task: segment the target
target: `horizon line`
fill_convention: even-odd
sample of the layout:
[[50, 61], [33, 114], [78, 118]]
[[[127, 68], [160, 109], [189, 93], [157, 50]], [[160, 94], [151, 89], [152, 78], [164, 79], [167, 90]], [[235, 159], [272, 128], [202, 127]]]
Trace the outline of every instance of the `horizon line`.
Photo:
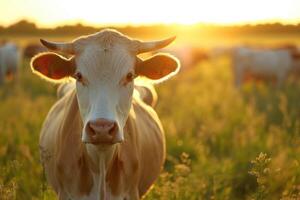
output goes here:
[[165, 26], [195, 26], [200, 25], [223, 26], [229, 26], [227, 27], [234, 26], [244, 26], [251, 25], [253, 26], [258, 25], [275, 24], [277, 23], [283, 25], [296, 25], [300, 24], [300, 19], [296, 20], [284, 20], [280, 19], [260, 20], [253, 21], [237, 22], [229, 22], [223, 23], [204, 21], [200, 21], [191, 23], [161, 22], [152, 22], [138, 23], [132, 22], [134, 23], [127, 22], [129, 23], [122, 22], [118, 23], [116, 22], [98, 23], [94, 23], [88, 22], [84, 20], [66, 20], [59, 22], [55, 23], [45, 23], [37, 22], [36, 20], [27, 18], [20, 18], [7, 25], [4, 25], [0, 24], [1, 27], [7, 28], [22, 21], [26, 21], [30, 23], [34, 23], [35, 24], [37, 28], [41, 29], [46, 28], [56, 28], [62, 26], [72, 26], [80, 24], [81, 25], [85, 26], [89, 26], [97, 28], [102, 26], [123, 27], [134, 26], [132, 27], [145, 26], [154, 26], [158, 25]]

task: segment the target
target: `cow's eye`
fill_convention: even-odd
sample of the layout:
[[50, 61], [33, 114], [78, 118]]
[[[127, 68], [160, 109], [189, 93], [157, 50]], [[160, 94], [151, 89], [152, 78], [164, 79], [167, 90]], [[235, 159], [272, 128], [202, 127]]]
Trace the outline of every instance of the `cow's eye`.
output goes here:
[[135, 77], [133, 73], [131, 72], [129, 72], [126, 76], [126, 81], [127, 83], [133, 81], [133, 80]]
[[73, 76], [76, 80], [84, 85], [86, 85], [86, 81], [80, 72], [76, 72]]
[[83, 80], [82, 74], [80, 72], [76, 72], [74, 75], [74, 77], [77, 81], [82, 82]]
[[133, 80], [136, 76], [133, 72], [129, 72], [121, 81], [120, 83], [124, 86], [125, 86], [129, 83], [133, 81]]

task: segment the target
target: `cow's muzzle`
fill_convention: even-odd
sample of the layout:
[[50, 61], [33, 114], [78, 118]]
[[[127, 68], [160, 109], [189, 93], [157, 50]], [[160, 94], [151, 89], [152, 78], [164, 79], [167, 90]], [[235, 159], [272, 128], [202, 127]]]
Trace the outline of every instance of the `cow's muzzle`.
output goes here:
[[89, 143], [90, 143], [95, 145], [106, 144], [113, 144], [121, 142], [123, 140], [118, 137], [119, 132], [117, 123], [114, 121], [101, 118], [99, 118], [95, 120], [91, 120], [86, 124], [85, 131], [87, 135], [86, 140], [82, 142]]

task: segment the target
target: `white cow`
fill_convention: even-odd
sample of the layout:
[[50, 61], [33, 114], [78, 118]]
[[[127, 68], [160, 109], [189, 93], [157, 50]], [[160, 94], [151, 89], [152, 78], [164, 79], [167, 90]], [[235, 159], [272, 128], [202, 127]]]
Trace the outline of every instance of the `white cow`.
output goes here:
[[271, 50], [273, 49], [254, 49], [242, 47], [237, 47], [233, 52], [233, 67], [235, 79], [235, 83], [237, 87], [240, 87], [243, 82], [250, 74], [252, 77], [267, 78], [274, 78], [279, 86], [287, 77], [290, 71], [293, 67], [295, 63], [291, 54], [290, 51], [283, 49]]
[[7, 43], [0, 47], [0, 84], [2, 84], [6, 75], [10, 74], [12, 75], [16, 75], [17, 73], [20, 60], [20, 53], [17, 47], [14, 43]]
[[172, 48], [164, 51], [164, 52], [169, 53], [176, 56], [180, 60], [182, 68], [182, 70], [185, 69], [190, 69], [201, 62], [207, 60], [209, 57], [208, 52], [204, 49], [199, 48], [195, 47], [187, 46], [181, 46], [183, 47]]
[[150, 106], [155, 104], [156, 98], [153, 87], [141, 86], [135, 86], [135, 77], [142, 76], [159, 81], [165, 80], [179, 71], [179, 62], [172, 56], [164, 54], [157, 54], [147, 59], [143, 60], [137, 57], [138, 54], [156, 50], [164, 47], [171, 43], [175, 38], [151, 42], [144, 42], [132, 39], [116, 31], [108, 29], [94, 34], [79, 38], [69, 43], [56, 43], [40, 40], [46, 47], [73, 56], [68, 59], [58, 54], [49, 52], [40, 54], [33, 58], [31, 64], [33, 71], [42, 77], [52, 81], [60, 81], [64, 79], [73, 77], [76, 81], [76, 85], [61, 85], [58, 94], [61, 98], [53, 106], [49, 112], [42, 129], [40, 139], [41, 157], [49, 183], [54, 189], [60, 200], [136, 200], [141, 198], [149, 189], [160, 173], [165, 157], [165, 146], [163, 130], [159, 119], [154, 109]]

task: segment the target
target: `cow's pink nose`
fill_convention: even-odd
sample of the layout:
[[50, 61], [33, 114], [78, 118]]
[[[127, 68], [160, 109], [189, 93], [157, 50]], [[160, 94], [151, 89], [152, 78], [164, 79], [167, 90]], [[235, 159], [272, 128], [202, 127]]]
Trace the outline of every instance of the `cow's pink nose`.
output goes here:
[[88, 136], [89, 140], [89, 143], [96, 144], [106, 143], [109, 144], [113, 144], [117, 142], [116, 139], [116, 137], [118, 130], [117, 122], [109, 120], [100, 118], [98, 119], [89, 121], [86, 126], [86, 132]]

